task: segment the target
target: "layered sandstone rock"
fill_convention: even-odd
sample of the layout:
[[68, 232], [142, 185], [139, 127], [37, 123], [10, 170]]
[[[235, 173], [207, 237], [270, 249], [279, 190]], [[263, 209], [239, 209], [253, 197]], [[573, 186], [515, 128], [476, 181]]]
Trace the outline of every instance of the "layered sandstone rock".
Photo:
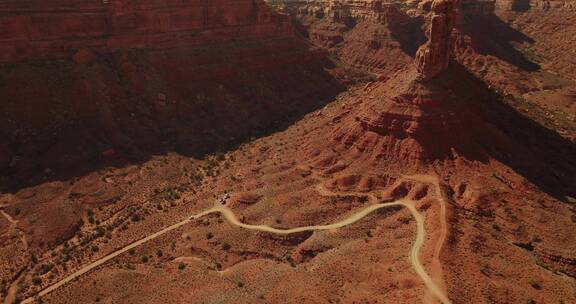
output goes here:
[[414, 12], [418, 10], [418, 1], [396, 2], [384, 0], [306, 0], [294, 1], [276, 0], [284, 4], [284, 10], [300, 21], [297, 29], [313, 43], [330, 50], [348, 65], [379, 74], [389, 74], [410, 64], [417, 49], [426, 39], [421, 29], [424, 19]]
[[576, 9], [576, 2], [569, 0], [495, 0], [496, 6], [498, 10], [504, 12], [508, 11], [517, 12], [525, 12], [534, 9], [544, 10], [553, 9], [567, 9], [571, 10]]
[[462, 10], [463, 14], [468, 15], [479, 15], [492, 14], [494, 11], [496, 0], [462, 0]]
[[330, 73], [331, 64], [323, 51], [312, 47], [295, 35], [288, 16], [275, 13], [261, 0], [203, 0], [83, 1], [75, 0], [31, 1], [0, 0], [0, 139], [0, 192], [6, 184], [33, 183], [50, 178], [85, 174], [105, 162], [139, 161], [153, 154], [175, 151], [198, 157], [258, 134], [263, 134], [286, 119], [309, 111], [343, 88]]
[[333, 22], [342, 22], [344, 23], [351, 22], [355, 23], [361, 20], [369, 20], [376, 21], [383, 24], [401, 20], [401, 15], [395, 5], [391, 2], [379, 0], [365, 0], [361, 1], [351, 0], [338, 1], [328, 0], [303, 0], [299, 1], [286, 1], [286, 9], [297, 13], [300, 17], [305, 16], [312, 16], [321, 19], [327, 19]]
[[435, 0], [432, 4], [431, 11], [432, 9], [431, 23], [427, 34], [429, 39], [427, 43], [420, 47], [416, 55], [416, 66], [422, 80], [426, 81], [434, 78], [447, 69], [449, 64], [453, 46], [453, 31], [457, 21], [457, 8], [460, 3], [458, 0]]
[[169, 1], [147, 0], [142, 1], [124, 0], [93, 0], [89, 1], [67, 0], [50, 1], [14, 0], [0, 0], [0, 62], [44, 58], [59, 58], [72, 56], [78, 49], [87, 48], [102, 52], [131, 49], [159, 48], [163, 49], [234, 40], [286, 36], [292, 35], [291, 26], [286, 17], [272, 12], [262, 0], [213, 0], [207, 1], [199, 0]]

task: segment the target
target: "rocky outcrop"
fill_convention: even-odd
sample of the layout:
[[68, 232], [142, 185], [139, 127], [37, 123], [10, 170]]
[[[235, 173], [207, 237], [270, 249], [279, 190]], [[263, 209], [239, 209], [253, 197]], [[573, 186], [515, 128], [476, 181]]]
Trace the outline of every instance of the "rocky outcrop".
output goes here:
[[428, 42], [424, 45], [420, 47], [416, 55], [416, 65], [421, 80], [426, 81], [436, 77], [448, 68], [453, 47], [453, 31], [457, 21], [457, 8], [460, 4], [458, 0], [436, 0], [432, 3], [431, 12], [432, 16], [428, 33]]
[[389, 74], [411, 64], [414, 55], [419, 46], [427, 40], [421, 29], [423, 22], [423, 17], [410, 13], [418, 8], [417, 2], [395, 2], [379, 0], [310, 0], [292, 1], [276, 0], [284, 4], [284, 10], [299, 20], [297, 28], [302, 35], [308, 37], [311, 42], [317, 45], [328, 49], [348, 65], [379, 74]]
[[248, 39], [284, 36], [290, 36], [293, 32], [287, 17], [271, 11], [262, 0], [220, 0], [216, 1], [190, 0], [181, 1], [133, 0], [92, 0], [88, 1], [70, 0], [45, 1], [25, 0], [0, 0], [0, 62], [45, 58], [57, 58], [70, 57], [79, 50], [85, 48], [100, 52], [110, 52], [129, 49], [166, 49], [241, 39]]
[[370, 20], [385, 24], [398, 21], [402, 18], [395, 4], [380, 0], [366, 0], [362, 1], [350, 0], [339, 1], [327, 0], [311, 0], [306, 1], [286, 1], [286, 9], [296, 14], [301, 17], [306, 16], [310, 16], [321, 19], [326, 19], [332, 22], [339, 23], [355, 23], [362, 20]]
[[558, 272], [562, 272], [569, 276], [576, 278], [576, 259], [572, 257], [566, 257], [566, 253], [555, 251], [549, 249], [537, 248], [535, 254], [541, 261], [539, 265], [553, 271]]
[[496, 0], [495, 2], [497, 10], [504, 12], [508, 11], [515, 12], [524, 12], [528, 11], [532, 9], [544, 10], [553, 9], [576, 9], [576, 2], [569, 0]]

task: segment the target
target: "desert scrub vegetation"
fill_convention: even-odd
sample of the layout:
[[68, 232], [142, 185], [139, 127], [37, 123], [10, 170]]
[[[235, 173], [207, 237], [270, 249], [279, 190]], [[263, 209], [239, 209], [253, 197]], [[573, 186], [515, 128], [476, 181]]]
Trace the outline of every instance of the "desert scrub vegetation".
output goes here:
[[535, 279], [530, 279], [529, 282], [530, 286], [535, 289], [538, 290], [542, 289], [542, 287], [539, 281]]
[[229, 251], [231, 249], [231, 245], [229, 243], [225, 242], [221, 245], [222, 250]]
[[286, 256], [286, 260], [289, 264], [291, 267], [295, 268], [296, 266], [295, 262], [293, 258], [289, 252]]

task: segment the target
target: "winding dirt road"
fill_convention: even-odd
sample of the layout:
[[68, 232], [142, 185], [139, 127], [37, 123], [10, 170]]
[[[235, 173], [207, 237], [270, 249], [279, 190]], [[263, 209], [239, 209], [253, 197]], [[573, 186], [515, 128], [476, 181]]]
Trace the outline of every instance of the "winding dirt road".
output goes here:
[[[359, 195], [368, 196], [372, 204], [343, 220], [332, 224], [300, 227], [288, 229], [279, 229], [264, 225], [254, 225], [242, 223], [236, 216], [231, 209], [217, 202], [214, 207], [185, 219], [180, 222], [168, 227], [109, 254], [94, 262], [87, 265], [60, 281], [46, 288], [36, 295], [40, 297], [44, 296], [118, 256], [149, 241], [200, 218], [217, 213], [222, 214], [231, 224], [244, 229], [284, 235], [307, 231], [316, 231], [336, 229], [353, 224], [380, 209], [396, 206], [401, 206], [407, 208], [415, 219], [417, 226], [416, 239], [410, 250], [410, 260], [415, 271], [433, 295], [444, 304], [451, 304], [443, 289], [430, 277], [420, 260], [420, 251], [426, 239], [425, 220], [423, 215], [416, 209], [414, 200], [400, 199], [385, 203], [373, 203], [378, 201], [377, 196], [371, 193], [344, 192], [334, 193], [319, 185], [318, 192], [324, 196], [347, 195]], [[435, 177], [419, 175], [404, 177], [398, 181], [409, 180], [421, 182], [434, 185], [437, 197], [441, 203], [441, 232], [440, 239], [437, 243], [433, 260], [439, 261], [439, 255], [446, 237], [447, 231], [445, 217], [446, 203], [438, 181]], [[34, 303], [34, 298], [28, 298], [21, 303]]]
[[[0, 214], [5, 217], [10, 224], [9, 232], [12, 231], [18, 235], [24, 247], [24, 250], [28, 251], [28, 243], [25, 236], [24, 232], [23, 232], [18, 229], [18, 221], [12, 217], [2, 209], [8, 206], [7, 204], [2, 204], [0, 207]], [[10, 285], [8, 289], [7, 294], [4, 300], [4, 304], [11, 304], [15, 302], [18, 286], [18, 285], [23, 276], [23, 271], [21, 271], [14, 282]]]

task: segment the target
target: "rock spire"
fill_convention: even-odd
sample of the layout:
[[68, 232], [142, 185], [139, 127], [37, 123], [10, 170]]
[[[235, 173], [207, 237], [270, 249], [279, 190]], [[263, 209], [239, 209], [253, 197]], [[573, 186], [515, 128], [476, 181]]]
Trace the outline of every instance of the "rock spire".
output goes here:
[[425, 81], [431, 80], [439, 75], [448, 68], [449, 63], [453, 48], [453, 32], [457, 24], [459, 10], [460, 0], [434, 0], [431, 7], [431, 20], [429, 29], [427, 34], [428, 38], [428, 42], [420, 47], [416, 55], [416, 65], [420, 80]]

